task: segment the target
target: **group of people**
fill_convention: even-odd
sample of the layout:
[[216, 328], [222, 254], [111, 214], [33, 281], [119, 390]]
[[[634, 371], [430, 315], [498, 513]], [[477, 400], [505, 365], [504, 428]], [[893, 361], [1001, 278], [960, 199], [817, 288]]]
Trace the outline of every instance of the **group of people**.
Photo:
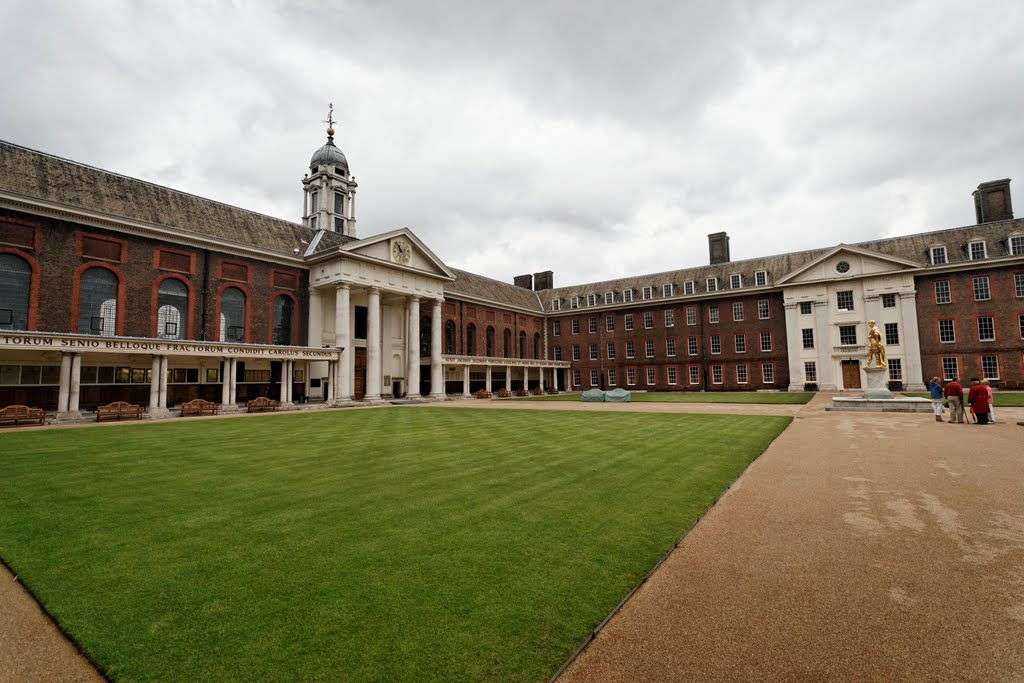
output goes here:
[[[943, 386], [938, 377], [933, 377], [929, 385], [929, 390], [936, 422], [943, 422], [944, 404], [948, 404], [950, 411], [949, 423], [968, 423], [967, 415], [964, 404], [964, 390], [957, 378], [953, 378]], [[971, 378], [972, 384], [967, 394], [967, 405], [977, 424], [994, 424], [993, 393], [989, 381]]]

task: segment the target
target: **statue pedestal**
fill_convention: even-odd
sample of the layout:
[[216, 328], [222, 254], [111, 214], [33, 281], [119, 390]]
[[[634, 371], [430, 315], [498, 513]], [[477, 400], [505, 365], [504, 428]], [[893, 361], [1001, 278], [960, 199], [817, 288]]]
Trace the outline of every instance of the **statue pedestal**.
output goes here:
[[867, 387], [864, 393], [864, 399], [894, 399], [893, 395], [887, 386], [888, 369], [884, 367], [865, 367], [866, 381]]

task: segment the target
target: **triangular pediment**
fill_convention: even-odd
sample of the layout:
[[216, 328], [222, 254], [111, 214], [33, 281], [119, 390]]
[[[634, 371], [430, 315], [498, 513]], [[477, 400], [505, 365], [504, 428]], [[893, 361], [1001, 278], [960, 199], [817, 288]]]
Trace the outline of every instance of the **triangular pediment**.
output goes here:
[[790, 272], [776, 282], [780, 285], [862, 278], [921, 269], [921, 265], [915, 262], [856, 247], [842, 244], [797, 269]]
[[401, 228], [392, 231], [350, 242], [339, 249], [340, 252], [384, 262], [391, 266], [404, 270], [410, 270], [454, 281], [455, 275], [409, 228]]

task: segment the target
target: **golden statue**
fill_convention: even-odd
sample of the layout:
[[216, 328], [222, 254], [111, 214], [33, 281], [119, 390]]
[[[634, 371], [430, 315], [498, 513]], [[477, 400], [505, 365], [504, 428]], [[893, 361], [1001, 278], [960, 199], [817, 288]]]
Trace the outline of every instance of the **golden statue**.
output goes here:
[[[869, 327], [867, 342], [868, 347], [867, 366], [870, 367], [883, 368], [887, 367], [882, 334], [875, 324], [874, 320], [868, 321]], [[874, 359], [874, 365], [872, 365], [872, 359]]]

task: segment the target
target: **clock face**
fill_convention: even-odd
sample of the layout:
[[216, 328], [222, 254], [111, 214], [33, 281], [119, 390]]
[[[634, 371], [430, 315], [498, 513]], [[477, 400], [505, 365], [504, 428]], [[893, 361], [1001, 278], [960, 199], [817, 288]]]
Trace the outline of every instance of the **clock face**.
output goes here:
[[393, 260], [397, 263], [407, 264], [411, 260], [412, 250], [411, 246], [405, 239], [397, 239], [392, 242], [392, 247], [391, 251]]

